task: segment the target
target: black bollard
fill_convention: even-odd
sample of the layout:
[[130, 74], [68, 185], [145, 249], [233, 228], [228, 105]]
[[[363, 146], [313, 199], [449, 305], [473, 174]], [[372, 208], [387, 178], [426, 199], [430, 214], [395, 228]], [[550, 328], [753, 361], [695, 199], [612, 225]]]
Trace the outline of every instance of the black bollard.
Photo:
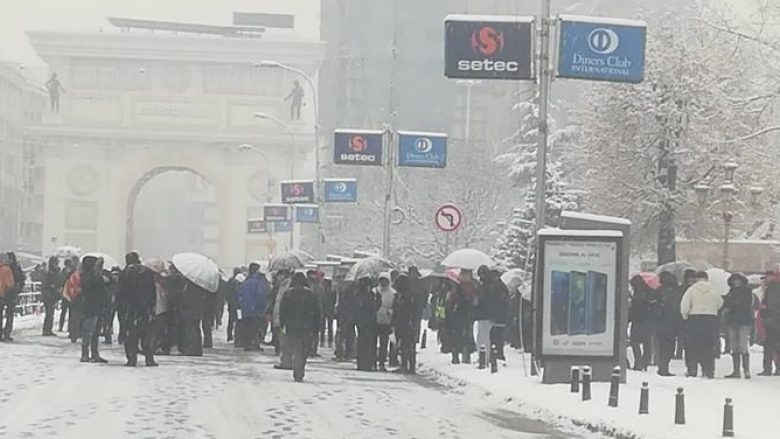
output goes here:
[[608, 402], [608, 407], [618, 407], [619, 397], [619, 390], [621, 371], [620, 367], [616, 365], [613, 369], [611, 377], [611, 381], [610, 392]]
[[487, 360], [486, 355], [486, 348], [484, 345], [480, 345], [479, 349], [478, 364], [478, 369], [485, 369]]
[[531, 368], [530, 375], [533, 376], [538, 376], [538, 371], [537, 367], [536, 360], [535, 356], [532, 354], [531, 357]]
[[582, 401], [589, 401], [591, 398], [591, 367], [585, 366], [582, 373]]
[[428, 330], [424, 329], [422, 336], [420, 347], [420, 349], [426, 349], [427, 341], [427, 331]]
[[570, 393], [579, 393], [580, 383], [580, 366], [571, 366], [571, 376]]
[[733, 411], [732, 398], [726, 398], [725, 400], [723, 420], [723, 428], [722, 437], [734, 437], [734, 428]]
[[491, 348], [490, 365], [491, 373], [497, 373], [498, 371], [497, 361], [498, 351], [496, 346], [492, 345]]
[[677, 392], [675, 398], [675, 425], [683, 425], [686, 423], [685, 414], [684, 389], [683, 391], [683, 387], [677, 388]]
[[642, 388], [640, 393], [640, 397], [639, 414], [641, 415], [645, 414], [649, 414], [649, 388], [647, 382], [642, 382]]

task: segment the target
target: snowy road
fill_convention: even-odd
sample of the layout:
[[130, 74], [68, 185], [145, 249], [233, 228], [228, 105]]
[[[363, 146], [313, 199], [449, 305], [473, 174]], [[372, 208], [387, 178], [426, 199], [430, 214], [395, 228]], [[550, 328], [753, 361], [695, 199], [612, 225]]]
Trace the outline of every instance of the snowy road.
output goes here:
[[541, 423], [530, 420], [460, 389], [452, 389], [426, 377], [409, 377], [386, 373], [359, 373], [350, 365], [316, 359], [309, 364], [305, 384], [293, 383], [290, 372], [271, 369], [275, 358], [267, 354], [246, 354], [221, 341], [202, 358], [182, 357], [159, 357], [160, 368], [125, 368], [122, 350], [117, 347], [103, 350], [109, 365], [80, 364], [78, 348], [64, 337], [44, 338], [37, 336], [39, 329], [18, 330], [15, 343], [0, 343], [0, 438], [188, 438], [408, 438], [572, 438], [570, 433], [560, 433]]

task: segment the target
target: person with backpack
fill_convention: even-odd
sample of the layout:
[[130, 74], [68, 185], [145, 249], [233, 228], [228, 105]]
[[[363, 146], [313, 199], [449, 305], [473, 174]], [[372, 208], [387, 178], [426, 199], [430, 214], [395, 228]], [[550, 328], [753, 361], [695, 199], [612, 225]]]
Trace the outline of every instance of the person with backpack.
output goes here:
[[[13, 280], [13, 284], [3, 292], [4, 296], [3, 304], [0, 307], [0, 313], [5, 309], [5, 321], [4, 326], [0, 326], [0, 337], [6, 341], [13, 341], [12, 335], [14, 322], [16, 304], [18, 296], [24, 289], [26, 278], [25, 274], [18, 262], [15, 253], [9, 251], [6, 255], [7, 259], [7, 265], [10, 269]], [[2, 320], [2, 316], [0, 316], [0, 321]]]

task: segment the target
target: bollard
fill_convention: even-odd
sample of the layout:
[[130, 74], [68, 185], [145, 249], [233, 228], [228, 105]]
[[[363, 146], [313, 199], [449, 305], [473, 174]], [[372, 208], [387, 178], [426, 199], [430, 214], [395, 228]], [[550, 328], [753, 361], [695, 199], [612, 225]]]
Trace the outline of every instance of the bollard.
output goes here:
[[580, 383], [580, 366], [571, 366], [571, 382], [570, 393], [579, 393]]
[[498, 352], [497, 347], [493, 345], [491, 348], [490, 365], [491, 373], [497, 373], [498, 371], [497, 360]]
[[538, 371], [537, 367], [536, 360], [535, 356], [532, 354], [531, 357], [531, 368], [530, 375], [533, 376], [538, 376]]
[[642, 382], [642, 388], [640, 393], [640, 397], [639, 414], [641, 415], [645, 414], [649, 414], [649, 388], [647, 382]]
[[734, 428], [733, 411], [732, 398], [726, 398], [725, 400], [723, 420], [723, 428], [722, 437], [734, 437]]
[[420, 345], [420, 349], [426, 349], [427, 341], [427, 331], [428, 330], [424, 329]]
[[683, 425], [686, 423], [685, 416], [685, 412], [684, 391], [682, 387], [678, 387], [675, 399], [675, 425]]
[[618, 407], [619, 397], [619, 389], [621, 373], [621, 370], [619, 366], [615, 366], [613, 370], [611, 377], [611, 383], [608, 404], [609, 407]]
[[582, 401], [589, 401], [591, 398], [591, 369], [588, 365], [583, 368], [582, 379]]
[[485, 345], [480, 345], [479, 350], [478, 365], [478, 369], [485, 369], [486, 367], [486, 360], [487, 362], [486, 353], [486, 349]]

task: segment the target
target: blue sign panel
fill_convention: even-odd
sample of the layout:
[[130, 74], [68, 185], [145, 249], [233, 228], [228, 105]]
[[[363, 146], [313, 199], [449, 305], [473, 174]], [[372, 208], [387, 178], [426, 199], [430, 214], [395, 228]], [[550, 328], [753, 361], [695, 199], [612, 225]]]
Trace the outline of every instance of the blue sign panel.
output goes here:
[[300, 205], [295, 208], [296, 213], [295, 217], [295, 221], [299, 223], [319, 223], [319, 210], [318, 206], [314, 205]]
[[284, 205], [264, 205], [264, 222], [269, 223], [273, 222], [275, 223], [287, 221], [289, 220], [289, 207]]
[[383, 140], [383, 132], [370, 130], [336, 130], [334, 134], [334, 163], [344, 165], [382, 166]]
[[451, 78], [516, 80], [534, 78], [533, 60], [534, 17], [500, 16], [450, 15], [445, 18], [445, 76]]
[[437, 168], [442, 168], [446, 167], [447, 134], [431, 133], [423, 133], [399, 132], [398, 148], [399, 146], [398, 161], [398, 166]]
[[281, 190], [281, 201], [284, 203], [315, 203], [314, 188], [314, 183], [311, 179], [305, 181], [284, 181], [280, 182]]
[[357, 202], [357, 181], [353, 179], [348, 179], [332, 180], [326, 179], [324, 182], [324, 198], [326, 202]]
[[281, 221], [283, 222], [278, 222], [274, 223], [274, 231], [277, 232], [291, 232], [292, 230], [292, 221]]
[[645, 22], [626, 20], [613, 20], [587, 17], [561, 16], [559, 26], [560, 31], [557, 76], [563, 78], [598, 80], [617, 82], [640, 83], [644, 77], [646, 34], [646, 26]]

